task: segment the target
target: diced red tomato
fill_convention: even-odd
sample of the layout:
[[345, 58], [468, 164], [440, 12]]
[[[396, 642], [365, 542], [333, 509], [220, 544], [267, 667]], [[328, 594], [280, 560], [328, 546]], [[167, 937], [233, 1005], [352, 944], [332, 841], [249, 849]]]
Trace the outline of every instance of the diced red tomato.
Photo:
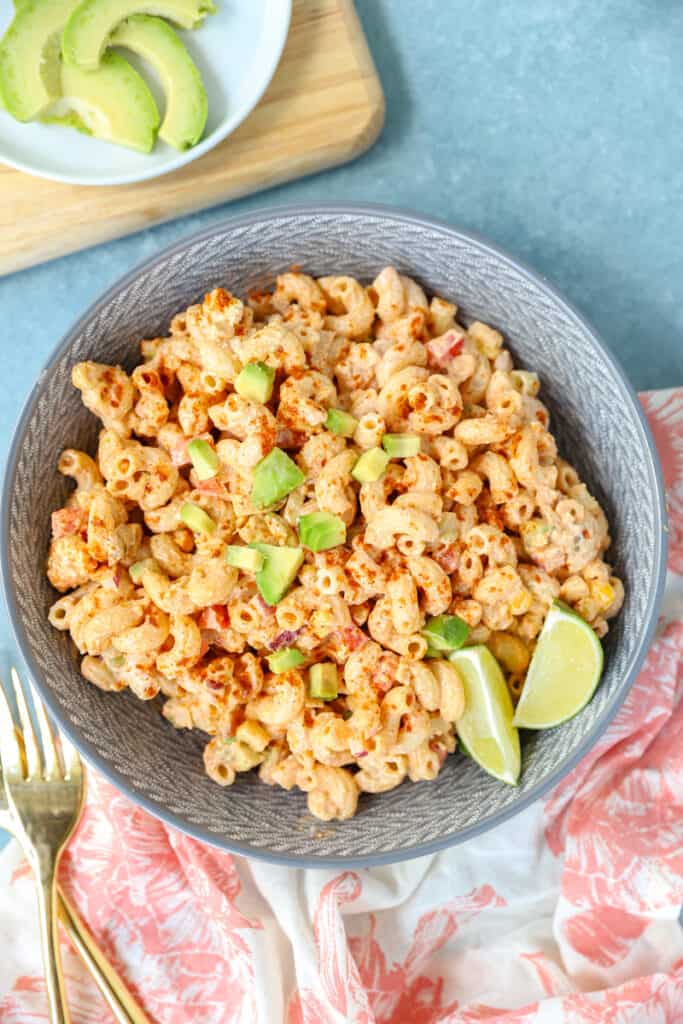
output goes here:
[[364, 632], [357, 626], [352, 626], [341, 629], [341, 637], [343, 645], [350, 651], [355, 651], [367, 642], [368, 638]]
[[445, 368], [450, 360], [461, 353], [464, 344], [465, 334], [455, 329], [451, 329], [443, 335], [428, 342], [426, 346], [430, 364], [443, 368]]
[[450, 574], [455, 572], [458, 567], [459, 561], [459, 553], [456, 545], [445, 545], [440, 547], [432, 552], [432, 557], [445, 572]]
[[74, 507], [59, 509], [53, 512], [51, 517], [52, 533], [54, 539], [58, 539], [65, 536], [76, 534], [85, 534], [87, 530], [88, 514], [84, 509]]
[[213, 496], [225, 500], [229, 500], [229, 491], [225, 485], [215, 478], [212, 478], [207, 480], [199, 481], [197, 485], [197, 490], [204, 494]]
[[199, 623], [201, 629], [216, 630], [221, 630], [228, 629], [230, 624], [227, 606], [223, 605], [214, 605], [208, 607], [203, 610], [200, 616]]
[[388, 692], [393, 686], [396, 681], [396, 673], [399, 662], [398, 656], [391, 652], [385, 652], [381, 656], [377, 667], [372, 676], [371, 681], [373, 687], [383, 693]]

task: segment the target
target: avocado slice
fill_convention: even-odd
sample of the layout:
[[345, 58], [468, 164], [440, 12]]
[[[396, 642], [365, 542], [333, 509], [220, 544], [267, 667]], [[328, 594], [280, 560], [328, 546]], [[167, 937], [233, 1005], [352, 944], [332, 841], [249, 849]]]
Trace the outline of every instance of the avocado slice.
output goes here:
[[251, 503], [255, 508], [264, 508], [275, 504], [306, 480], [305, 475], [291, 458], [283, 451], [276, 447], [263, 459], [256, 466], [254, 470], [252, 489], [250, 497]]
[[272, 396], [275, 374], [275, 369], [262, 362], [248, 363], [238, 375], [235, 381], [235, 389], [241, 396], [263, 404], [267, 402]]
[[70, 111], [74, 112], [92, 135], [103, 140], [118, 143], [146, 153], [152, 151], [159, 122], [159, 114], [150, 90], [138, 72], [121, 55], [108, 51], [95, 73], [62, 64], [62, 99], [55, 104], [52, 112], [59, 118]]
[[[81, 117], [75, 111], [71, 110], [63, 114], [58, 114], [52, 108], [38, 119], [45, 124], [55, 124], [64, 127], [72, 128], [82, 134], [89, 135], [93, 134]], [[57, 102], [55, 109], [60, 109], [60, 101]]]
[[135, 15], [120, 23], [109, 40], [109, 45], [125, 47], [149, 62], [161, 80], [166, 100], [166, 110], [158, 133], [160, 138], [178, 150], [185, 150], [196, 144], [201, 137], [205, 127], [208, 111], [208, 101], [199, 71], [176, 32], [163, 19], [144, 15]]
[[264, 555], [265, 563], [263, 567], [255, 576], [255, 581], [261, 595], [266, 603], [272, 606], [278, 604], [294, 580], [303, 562], [304, 554], [302, 548], [280, 547], [257, 542], [248, 545]]
[[9, 113], [16, 119], [23, 122], [33, 120], [61, 95], [60, 65], [60, 33], [78, 0], [22, 0], [0, 44], [0, 92]]
[[340, 517], [324, 511], [317, 511], [300, 517], [298, 523], [299, 540], [303, 546], [314, 552], [321, 552], [345, 543], [346, 537], [346, 525]]
[[109, 38], [119, 24], [135, 14], [159, 15], [183, 28], [192, 29], [208, 14], [216, 10], [212, 0], [81, 0], [67, 21], [62, 38], [62, 52], [65, 62], [85, 70], [94, 70], [99, 66], [102, 55], [109, 42]]

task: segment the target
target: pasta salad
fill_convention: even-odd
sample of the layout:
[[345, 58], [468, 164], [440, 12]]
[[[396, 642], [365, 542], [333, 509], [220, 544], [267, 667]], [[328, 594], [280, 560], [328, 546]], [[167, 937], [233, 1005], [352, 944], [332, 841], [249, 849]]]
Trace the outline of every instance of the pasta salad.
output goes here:
[[82, 676], [105, 692], [129, 689], [143, 701], [163, 695], [163, 714], [173, 726], [208, 733], [203, 762], [210, 777], [224, 787], [256, 767], [262, 782], [307, 791], [310, 813], [323, 820], [351, 818], [361, 792], [383, 793], [404, 781], [433, 780], [456, 745], [456, 724], [465, 711], [464, 681], [448, 655], [464, 645], [486, 645], [501, 667], [513, 702], [518, 700], [539, 634], [552, 604], [559, 597], [602, 638], [623, 600], [623, 587], [603, 558], [610, 541], [605, 515], [569, 463], [559, 456], [535, 373], [516, 369], [499, 331], [481, 322], [460, 325], [455, 304], [436, 296], [429, 299], [418, 283], [387, 266], [368, 287], [348, 276], [311, 277], [296, 270], [278, 276], [274, 290], [239, 299], [219, 287], [172, 320], [169, 336], [140, 342], [142, 362], [130, 374], [120, 367], [82, 361], [71, 374], [85, 405], [102, 423], [96, 457], [71, 448], [63, 452], [58, 469], [77, 485], [64, 507], [53, 512], [47, 575], [61, 596], [48, 613], [55, 628], [69, 631], [80, 654]]

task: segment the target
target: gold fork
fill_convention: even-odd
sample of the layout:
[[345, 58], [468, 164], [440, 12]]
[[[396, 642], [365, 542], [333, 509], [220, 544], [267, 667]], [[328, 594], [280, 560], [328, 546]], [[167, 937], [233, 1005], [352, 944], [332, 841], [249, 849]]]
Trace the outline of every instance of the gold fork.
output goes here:
[[[33, 703], [42, 738], [43, 757], [37, 742], [21, 682], [13, 667], [11, 674], [23, 734], [16, 728], [4, 693], [0, 685], [0, 754], [5, 767], [5, 785], [0, 764], [0, 827], [12, 832], [20, 842], [38, 881], [41, 938], [51, 1020], [60, 1024], [68, 1024], [69, 1019], [57, 942], [56, 911], [75, 948], [80, 954], [119, 1024], [150, 1024], [149, 1019], [126, 987], [124, 982], [100, 950], [67, 897], [55, 886], [55, 876], [60, 854], [81, 813], [84, 793], [84, 776], [79, 755], [66, 738], [60, 734], [64, 771], [61, 764], [44, 706], [32, 687]], [[22, 746], [25, 755], [26, 775], [25, 779]]]

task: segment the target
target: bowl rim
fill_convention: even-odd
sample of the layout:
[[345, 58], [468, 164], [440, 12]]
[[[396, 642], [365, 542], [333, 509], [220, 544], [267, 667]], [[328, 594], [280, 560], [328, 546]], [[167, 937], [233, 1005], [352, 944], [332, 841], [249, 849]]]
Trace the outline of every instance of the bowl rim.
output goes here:
[[273, 35], [273, 44], [267, 61], [263, 62], [253, 93], [247, 102], [234, 113], [226, 115], [218, 128], [193, 146], [170, 156], [165, 164], [152, 166], [147, 170], [112, 173], [103, 173], [97, 180], [82, 177], [76, 171], [65, 173], [47, 170], [35, 162], [15, 158], [3, 153], [0, 160], [7, 166], [41, 180], [49, 180], [89, 188], [124, 186], [149, 181], [166, 175], [189, 165], [219, 145], [234, 132], [254, 110], [263, 97], [280, 63], [290, 30], [292, 13], [292, 0], [280, 0], [274, 9], [271, 3], [266, 13], [268, 17], [276, 9], [278, 21], [269, 27]]
[[[224, 218], [212, 226], [190, 234], [135, 266], [107, 288], [103, 295], [87, 308], [54, 348], [25, 401], [11, 439], [3, 482], [0, 510], [0, 574], [4, 597], [16, 643], [32, 678], [52, 717], [89, 763], [130, 800], [170, 826], [194, 838], [228, 852], [286, 866], [314, 868], [381, 866], [432, 854], [479, 836], [521, 812], [559, 783], [592, 748], [621, 707], [649, 651], [656, 628], [666, 579], [668, 536], [666, 501], [662, 470], [652, 433], [635, 391], [620, 364], [591, 324], [545, 277], [478, 233], [456, 227], [445, 221], [383, 204], [332, 201], [282, 204]], [[44, 684], [22, 621], [12, 584], [9, 557], [10, 506], [23, 434], [43, 391], [46, 380], [88, 321], [144, 272], [193, 245], [241, 227], [282, 218], [360, 214], [399, 221], [472, 243], [528, 277], [545, 295], [583, 327], [610, 366], [632, 413], [640, 426], [649, 456], [648, 470], [656, 500], [656, 558], [642, 635], [613, 697], [581, 742], [548, 776], [508, 806], [457, 832], [397, 850], [357, 856], [329, 855], [324, 856], [283, 854], [226, 838], [187, 821], [152, 798], [134, 792], [127, 779], [72, 727], [49, 688]]]

